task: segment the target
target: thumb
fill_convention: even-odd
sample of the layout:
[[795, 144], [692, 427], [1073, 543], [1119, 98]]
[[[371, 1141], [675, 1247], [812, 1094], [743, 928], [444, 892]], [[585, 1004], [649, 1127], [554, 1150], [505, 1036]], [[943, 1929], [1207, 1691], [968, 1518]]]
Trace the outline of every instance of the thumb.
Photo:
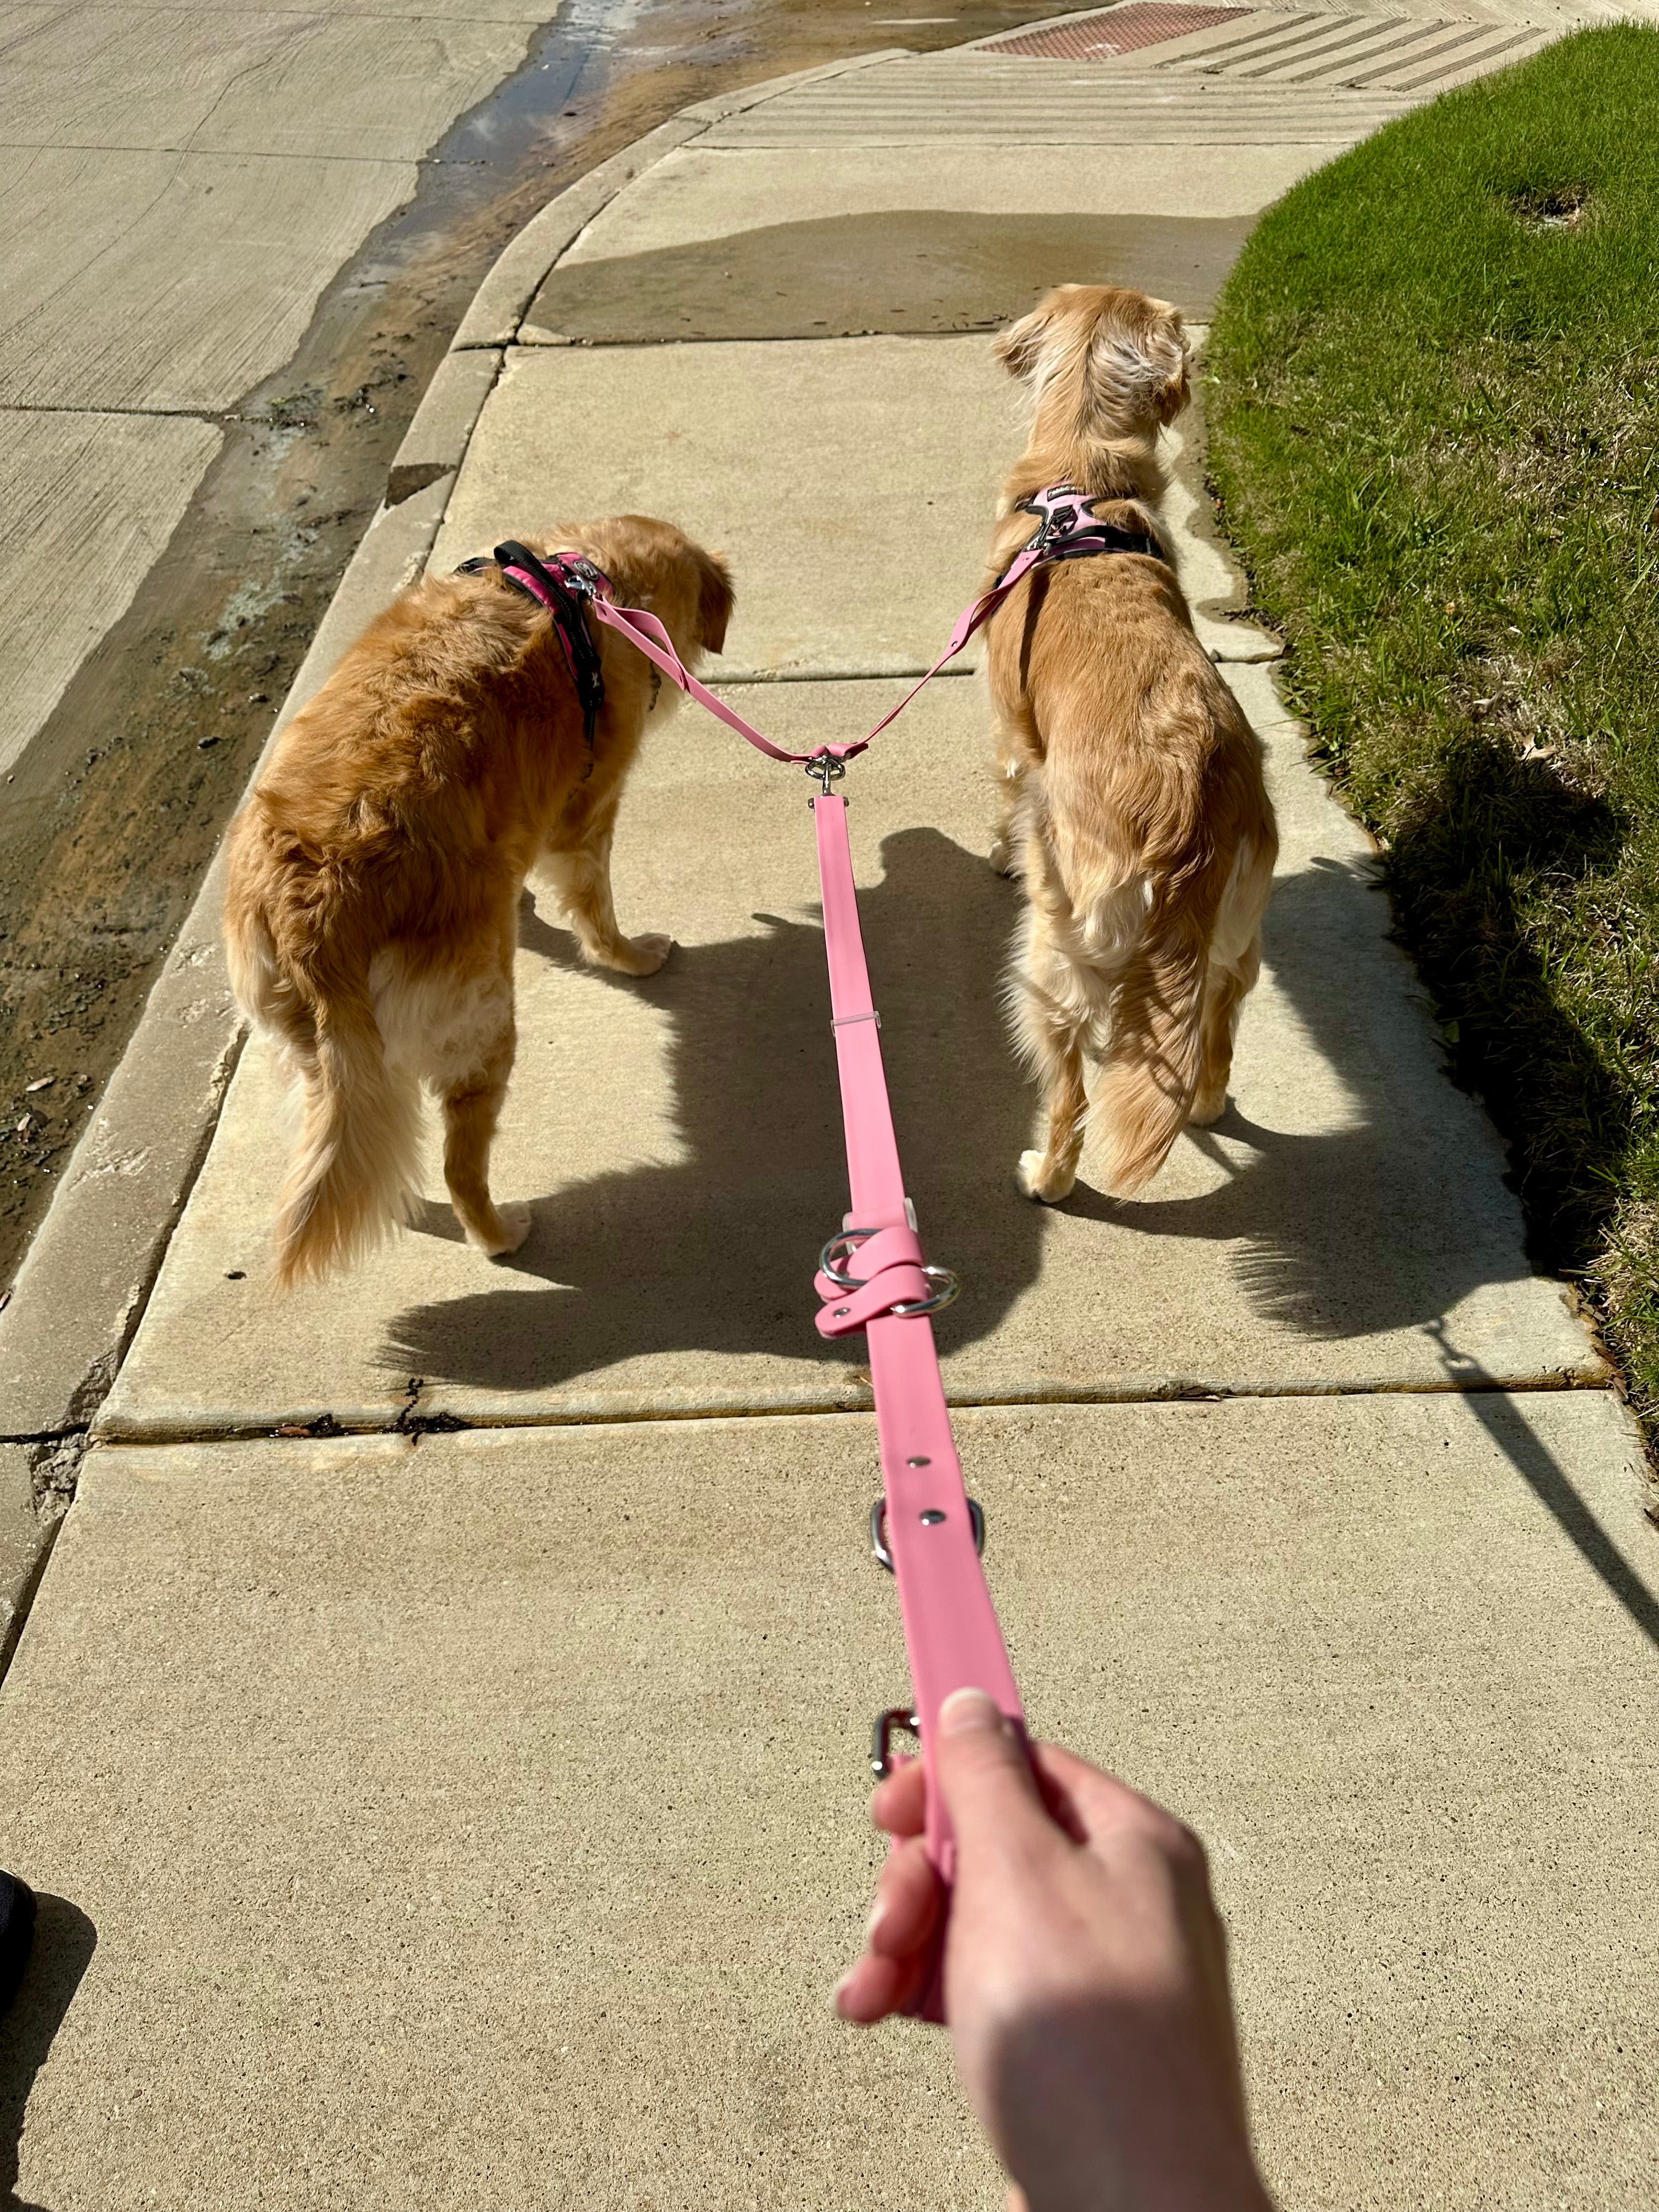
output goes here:
[[934, 1762], [938, 1782], [957, 1837], [958, 1851], [982, 1863], [1029, 1846], [1034, 1829], [1050, 1826], [1036, 1785], [1022, 1735], [987, 1692], [975, 1687], [955, 1690], [939, 1708]]

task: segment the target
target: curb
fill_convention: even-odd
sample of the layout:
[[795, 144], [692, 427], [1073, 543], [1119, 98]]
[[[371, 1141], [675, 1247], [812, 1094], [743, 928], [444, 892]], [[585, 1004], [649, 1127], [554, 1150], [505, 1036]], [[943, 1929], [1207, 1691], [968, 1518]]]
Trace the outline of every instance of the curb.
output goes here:
[[[220, 937], [223, 856], [212, 862], [94, 1116], [26, 1253], [0, 1316], [0, 1670], [3, 1669], [70, 1498], [92, 1425], [138, 1327], [172, 1237], [211, 1142], [246, 1034], [230, 992]], [[905, 56], [907, 48], [890, 47], [779, 77], [690, 106], [590, 171], [544, 206], [503, 249], [475, 295], [391, 465], [385, 501], [360, 541], [281, 708], [247, 786], [258, 779], [276, 735], [310, 698], [365, 623], [420, 574], [435, 541], [471, 436], [534, 295], [559, 258], [609, 202], [665, 155], [720, 123], [800, 85]]]

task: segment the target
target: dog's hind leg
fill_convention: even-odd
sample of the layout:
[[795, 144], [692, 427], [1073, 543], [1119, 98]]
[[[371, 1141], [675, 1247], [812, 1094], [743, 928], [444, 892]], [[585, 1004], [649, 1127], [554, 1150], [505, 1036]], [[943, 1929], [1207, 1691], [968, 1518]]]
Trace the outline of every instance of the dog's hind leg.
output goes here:
[[1202, 1019], [1200, 1081], [1189, 1120], [1194, 1124], [1207, 1127], [1218, 1120], [1225, 1109], [1235, 1039], [1243, 1000], [1256, 981], [1260, 969], [1261, 945], [1258, 935], [1236, 966], [1225, 969], [1213, 963], [1207, 974]]
[[1056, 1203], [1072, 1194], [1084, 1140], [1087, 1106], [1081, 1030], [1069, 1026], [1048, 1030], [1041, 1054], [1044, 1079], [1047, 1134], [1044, 1146], [1024, 1152], [1019, 1158], [1016, 1179], [1024, 1195], [1047, 1203]]
[[1029, 914], [1008, 981], [1008, 1005], [1022, 1055], [1035, 1067], [1042, 1087], [1046, 1131], [1044, 1144], [1021, 1154], [1017, 1170], [1017, 1184], [1025, 1196], [1051, 1204], [1065, 1199], [1073, 1188], [1083, 1145], [1088, 1108], [1085, 1076], [1085, 1044], [1090, 1030], [1090, 997], [1085, 980], [1054, 940], [1048, 916], [1038, 910]]
[[528, 1205], [495, 1206], [488, 1186], [489, 1154], [515, 1054], [516, 1035], [510, 1017], [506, 1026], [488, 1045], [472, 1072], [446, 1085], [441, 1093], [444, 1125], [444, 1171], [452, 1206], [469, 1242], [492, 1258], [518, 1250], [528, 1235], [532, 1218]]
[[1262, 846], [1247, 840], [1237, 851], [1224, 891], [1211, 939], [1201, 1023], [1200, 1080], [1190, 1118], [1194, 1124], [1208, 1127], [1224, 1112], [1236, 1036], [1243, 1000], [1259, 979], [1261, 955], [1261, 922], [1271, 889], [1276, 844], [1271, 838]]
[[514, 919], [511, 909], [500, 926], [465, 948], [471, 956], [463, 964], [411, 969], [400, 960], [383, 959], [376, 971], [377, 1012], [391, 1058], [422, 1077], [441, 1104], [444, 1127], [443, 1171], [453, 1212], [469, 1242], [492, 1257], [518, 1249], [532, 1225], [527, 1206], [497, 1207], [489, 1194], [489, 1152], [514, 1060], [516, 1044], [512, 973]]

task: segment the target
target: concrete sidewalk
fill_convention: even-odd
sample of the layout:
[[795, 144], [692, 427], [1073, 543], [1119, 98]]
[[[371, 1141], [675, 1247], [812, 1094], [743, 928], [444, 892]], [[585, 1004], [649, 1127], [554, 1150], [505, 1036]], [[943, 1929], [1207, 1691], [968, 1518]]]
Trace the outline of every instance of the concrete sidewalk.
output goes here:
[[[672, 930], [676, 955], [643, 986], [583, 971], [556, 919], [526, 908], [519, 967], [520, 1062], [499, 1151], [501, 1194], [534, 1201], [532, 1237], [506, 1265], [480, 1261], [434, 1200], [415, 1232], [349, 1279], [276, 1305], [263, 1286], [277, 1096], [264, 1052], [242, 1055], [0, 1697], [0, 1856], [44, 1892], [40, 1955], [0, 2041], [0, 2180], [53, 2212], [280, 2207], [995, 2207], [1000, 2187], [932, 2035], [838, 2030], [824, 1996], [857, 1937], [876, 1854], [862, 1816], [866, 1721], [904, 1682], [893, 1593], [860, 1546], [877, 1474], [865, 1375], [810, 1328], [811, 1255], [845, 1204], [804, 787], [684, 709], [637, 772], [616, 855], [623, 927]], [[1142, 1202], [1031, 1208], [1012, 1185], [1034, 1104], [1002, 1042], [994, 988], [1016, 896], [989, 869], [984, 706], [971, 678], [943, 679], [849, 779], [853, 838], [902, 1143], [928, 1244], [969, 1285], [939, 1333], [992, 1583], [1035, 1725], [1115, 1765], [1203, 1829], [1231, 1931], [1258, 2134], [1274, 2188], [1292, 2206], [1647, 2207], [1659, 2158], [1654, 1738], [1659, 1687], [1659, 1536], [1643, 1516], [1638, 1440], [1560, 1287], [1532, 1275], [1492, 1131], [1443, 1075], [1433, 1024], [1389, 929], [1366, 842], [1310, 769], [1204, 498], [1201, 408], [1184, 420], [1171, 507], [1204, 638], [1267, 744], [1285, 854], [1227, 1117], [1184, 1142]], [[483, 289], [402, 457], [420, 489], [375, 526], [302, 683], [407, 576], [562, 514], [655, 508], [730, 553], [739, 595], [724, 673], [749, 714], [787, 742], [865, 727], [969, 597], [1018, 413], [981, 333], [1054, 276], [1115, 275], [1179, 296], [1200, 326], [1253, 216], [1300, 174], [1471, 64], [1469, 46], [1414, 21], [1253, 13], [1102, 61], [1006, 49], [877, 59], [686, 118], [533, 223]], [[175, 981], [222, 1023], [209, 898]], [[1510, 7], [1479, 34], [1491, 66], [1561, 23]], [[46, 1427], [63, 1377], [36, 1331], [32, 1370]], [[29, 1342], [8, 1316], [0, 1370]]]

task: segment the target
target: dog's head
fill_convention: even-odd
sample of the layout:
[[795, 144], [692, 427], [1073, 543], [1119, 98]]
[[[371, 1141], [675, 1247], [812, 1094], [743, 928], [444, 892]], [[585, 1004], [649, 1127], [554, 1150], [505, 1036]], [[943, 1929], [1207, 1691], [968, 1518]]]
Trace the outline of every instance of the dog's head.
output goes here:
[[653, 518], [629, 514], [582, 526], [549, 544], [549, 550], [574, 546], [589, 556], [610, 578], [618, 605], [643, 607], [663, 622], [682, 659], [691, 665], [705, 653], [720, 653], [735, 600], [730, 571], [723, 556], [708, 551], [672, 524]]
[[1032, 387], [1039, 427], [1060, 435], [1109, 440], [1155, 440], [1159, 427], [1171, 422], [1188, 403], [1189, 349], [1181, 314], [1171, 304], [1130, 289], [1113, 286], [1066, 284], [1049, 293], [1034, 311], [997, 337], [994, 350], [1011, 374]]

